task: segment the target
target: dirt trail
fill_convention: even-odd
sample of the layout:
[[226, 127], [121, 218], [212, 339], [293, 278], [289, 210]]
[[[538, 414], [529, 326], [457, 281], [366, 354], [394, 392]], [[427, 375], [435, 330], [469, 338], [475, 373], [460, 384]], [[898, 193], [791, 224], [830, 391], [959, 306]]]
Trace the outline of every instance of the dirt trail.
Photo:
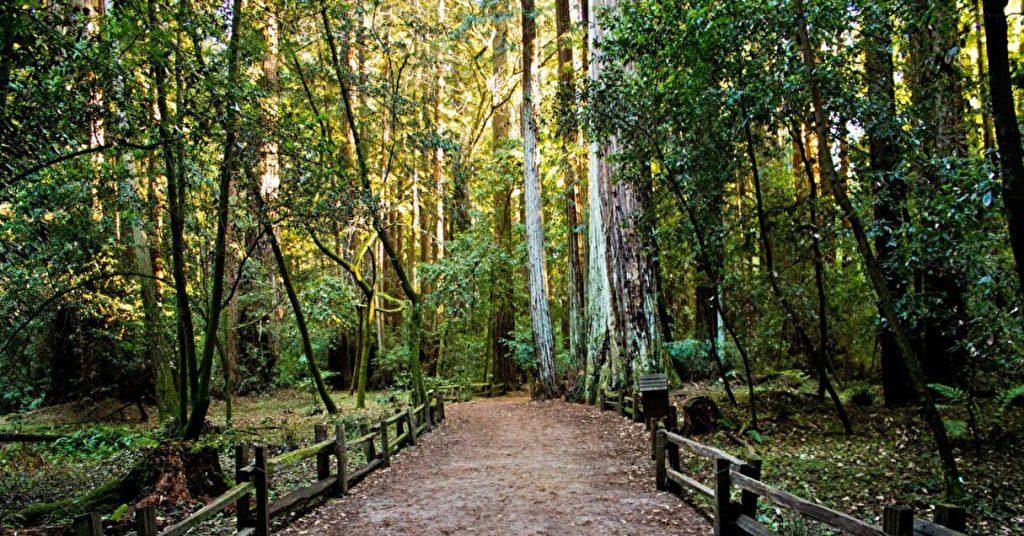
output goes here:
[[587, 406], [560, 402], [531, 402], [525, 398], [479, 399], [447, 406], [447, 420], [432, 433], [424, 436], [418, 447], [406, 450], [394, 457], [391, 468], [373, 474], [345, 498], [333, 500], [289, 524], [282, 534], [513, 534], [517, 535], [610, 534], [710, 534], [710, 526], [701, 516], [672, 495], [656, 491], [648, 443], [642, 426]]

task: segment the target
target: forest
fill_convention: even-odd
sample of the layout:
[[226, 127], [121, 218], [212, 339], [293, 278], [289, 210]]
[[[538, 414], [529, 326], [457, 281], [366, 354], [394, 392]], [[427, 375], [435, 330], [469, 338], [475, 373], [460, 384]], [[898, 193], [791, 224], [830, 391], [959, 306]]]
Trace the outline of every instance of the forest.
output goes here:
[[[560, 417], [547, 404], [605, 405], [607, 395], [639, 399], [642, 378], [664, 373], [688, 434], [714, 447], [764, 460], [765, 481], [866, 522], [881, 524], [882, 505], [902, 503], [926, 513], [940, 504], [965, 508], [968, 534], [1024, 534], [1024, 155], [1017, 107], [1024, 104], [1024, 2], [992, 0], [9, 0], [0, 5], [0, 528], [58, 534], [80, 515], [97, 511], [113, 534], [129, 533], [132, 508], [156, 505], [161, 526], [180, 520], [236, 484], [231, 461], [234, 444], [270, 445], [271, 453], [305, 452], [315, 424], [356, 431], [377, 422], [386, 467], [389, 416], [405, 409], [415, 446], [417, 410], [444, 435], [444, 393], [453, 394], [452, 431], [475, 419], [522, 419], [528, 429]], [[752, 517], [781, 534], [834, 534], [765, 504]], [[589, 413], [530, 444], [583, 442]], [[508, 389], [516, 402], [464, 401], [478, 386], [484, 396]], [[221, 516], [192, 534], [233, 533], [233, 519]], [[563, 530], [504, 526], [497, 533], [559, 533]], [[653, 463], [641, 456], [648, 488], [654, 493]], [[611, 446], [591, 456], [624, 460]], [[694, 498], [686, 511], [711, 508]], [[440, 534], [427, 524], [411, 534]]]

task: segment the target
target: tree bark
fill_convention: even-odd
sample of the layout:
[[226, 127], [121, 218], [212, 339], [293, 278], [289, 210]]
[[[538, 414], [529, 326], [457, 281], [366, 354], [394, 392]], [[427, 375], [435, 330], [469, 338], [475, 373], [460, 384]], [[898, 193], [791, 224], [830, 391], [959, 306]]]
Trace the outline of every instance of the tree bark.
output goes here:
[[[225, 108], [227, 119], [225, 130], [224, 153], [220, 170], [217, 213], [217, 229], [214, 246], [214, 256], [212, 289], [208, 310], [202, 357], [200, 362], [198, 390], [192, 398], [192, 407], [187, 426], [184, 432], [184, 439], [197, 439], [201, 433], [210, 402], [209, 387], [214, 350], [218, 335], [218, 329], [224, 289], [226, 236], [229, 214], [230, 185], [237, 158], [236, 140], [240, 121], [237, 105], [233, 97], [229, 97]], [[231, 33], [228, 45], [228, 66], [227, 83], [229, 87], [234, 86], [239, 76], [240, 21], [242, 16], [242, 0], [232, 0]]]
[[556, 13], [559, 77], [557, 97], [557, 131], [561, 147], [561, 166], [565, 183], [566, 223], [568, 231], [568, 336], [570, 353], [577, 373], [584, 369], [586, 356], [585, 275], [585, 237], [580, 228], [582, 224], [582, 203], [579, 166], [577, 156], [580, 137], [575, 108], [575, 77], [571, 36], [572, 23], [570, 13], [569, 0], [557, 0]]
[[1020, 294], [1024, 297], [1024, 158], [1021, 147], [1021, 138], [1016, 111], [1008, 55], [1008, 31], [1005, 11], [1007, 0], [983, 0], [986, 40], [986, 48], [989, 66], [989, 86], [999, 152], [1000, 171], [1002, 178], [1002, 195], [1012, 251], [1015, 259]]
[[[906, 188], [897, 175], [901, 155], [896, 110], [894, 74], [894, 63], [892, 55], [892, 24], [886, 11], [873, 2], [865, 2], [864, 9], [865, 25], [873, 31], [865, 32], [864, 42], [867, 95], [874, 111], [864, 123], [869, 145], [869, 165], [873, 177], [872, 184], [875, 197], [874, 216], [877, 233], [874, 243], [877, 259], [889, 292], [898, 303], [907, 291], [906, 277], [893, 262], [897, 251], [895, 233], [903, 223], [903, 206], [906, 200]], [[911, 403], [914, 399], [909, 377], [901, 362], [899, 351], [890, 326], [882, 325], [876, 335], [879, 346], [883, 393], [886, 406], [893, 407]]]
[[[609, 386], [601, 384], [602, 377], [607, 378], [601, 371], [612, 367], [618, 353], [613, 335], [614, 326], [611, 311], [611, 294], [607, 263], [608, 248], [606, 232], [605, 211], [602, 200], [606, 194], [603, 187], [609, 183], [608, 176], [610, 172], [605, 156], [605, 147], [595, 139], [590, 141], [588, 155], [588, 204], [587, 257], [588, 275], [586, 291], [587, 313], [588, 320], [584, 396], [589, 403], [595, 401], [599, 390]], [[597, 55], [597, 46], [603, 35], [603, 30], [593, 12], [607, 5], [606, 0], [596, 0], [585, 11], [588, 27], [587, 47], [588, 51], [587, 60], [589, 77], [593, 82], [599, 78], [604, 66], [603, 58]]]
[[522, 113], [522, 124], [524, 155], [524, 170], [527, 250], [528, 256], [529, 286], [534, 348], [539, 377], [541, 395], [546, 398], [558, 397], [560, 389], [556, 381], [552, 327], [548, 297], [549, 293], [545, 250], [541, 195], [540, 159], [534, 98], [536, 21], [534, 0], [522, 0], [522, 32], [523, 54], [522, 90], [523, 94]]
[[[512, 301], [508, 293], [498, 290], [492, 295], [493, 311], [489, 328], [489, 343], [492, 362], [491, 373], [495, 381], [508, 384], [514, 381], [515, 365], [513, 352], [503, 341], [512, 339], [515, 326], [515, 313]], [[504, 80], [507, 75], [508, 31], [505, 13], [508, 8], [506, 0], [500, 0], [495, 7], [495, 29], [492, 41], [492, 93], [499, 99]], [[512, 258], [511, 221], [512, 189], [503, 182], [502, 187], [497, 188], [492, 199], [494, 214], [493, 218], [494, 236], [498, 246], [508, 258]], [[509, 103], [499, 100], [493, 104], [494, 112], [492, 118], [492, 157], [500, 160], [502, 151], [510, 136], [511, 124]], [[511, 279], [512, 275], [502, 268], [497, 274], [497, 280], [506, 281]]]

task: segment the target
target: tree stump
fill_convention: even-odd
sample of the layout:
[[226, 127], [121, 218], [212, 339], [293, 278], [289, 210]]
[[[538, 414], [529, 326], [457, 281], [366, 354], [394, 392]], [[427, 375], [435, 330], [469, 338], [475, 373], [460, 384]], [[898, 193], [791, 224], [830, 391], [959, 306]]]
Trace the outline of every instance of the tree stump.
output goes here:
[[686, 401], [683, 406], [684, 418], [684, 427], [683, 432], [688, 435], [702, 435], [713, 431], [717, 429], [722, 418], [722, 414], [719, 408], [715, 402], [706, 396], [700, 396]]

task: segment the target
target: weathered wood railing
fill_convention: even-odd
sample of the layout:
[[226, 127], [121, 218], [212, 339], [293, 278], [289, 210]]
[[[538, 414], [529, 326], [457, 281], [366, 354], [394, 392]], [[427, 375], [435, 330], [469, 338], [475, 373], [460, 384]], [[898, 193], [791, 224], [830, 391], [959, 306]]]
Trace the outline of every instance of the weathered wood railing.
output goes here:
[[509, 386], [505, 383], [485, 382], [477, 382], [479, 383], [457, 384], [444, 385], [437, 387], [437, 391], [442, 393], [446, 401], [456, 401], [463, 400], [464, 395], [473, 396], [481, 396], [490, 397], [499, 394], [506, 394]]
[[[336, 424], [333, 437], [328, 437], [328, 425], [315, 425], [314, 444], [267, 459], [267, 447], [254, 447], [254, 459], [250, 462], [249, 446], [235, 446], [236, 485], [184, 519], [161, 531], [157, 531], [156, 512], [153, 506], [137, 509], [135, 513], [135, 530], [141, 536], [180, 536], [209, 519], [232, 504], [236, 505], [237, 535], [267, 536], [270, 531], [270, 520], [286, 512], [294, 510], [326, 494], [342, 495], [376, 469], [390, 465], [392, 455], [403, 448], [416, 445], [418, 437], [430, 431], [444, 419], [444, 398], [440, 392], [429, 391], [427, 402], [412, 408], [400, 409], [393, 415], [372, 424], [363, 422], [358, 425], [357, 437], [348, 440], [344, 424]], [[311, 458], [316, 458], [316, 482], [288, 493], [269, 503], [272, 476], [284, 467]], [[87, 536], [102, 536], [102, 527], [98, 513], [91, 513], [75, 519], [75, 533]], [[349, 454], [362, 450], [364, 462], [356, 470], [349, 471], [349, 464], [355, 457]], [[332, 475], [331, 456], [335, 459], [335, 471]]]
[[[662, 425], [647, 418], [647, 426], [652, 432], [652, 449], [656, 464], [656, 485], [658, 489], [678, 494], [687, 489], [709, 498], [714, 506], [714, 535], [719, 536], [737, 536], [741, 535], [764, 536], [777, 534], [755, 518], [759, 497], [803, 515], [855, 536], [963, 536], [965, 525], [964, 508], [940, 504], [936, 508], [933, 522], [914, 518], [912, 509], [905, 505], [886, 506], [883, 513], [883, 526], [879, 527], [768, 485], [760, 480], [762, 464], [760, 459], [744, 461], [726, 452], [679, 435], [675, 407], [670, 405], [669, 414]], [[621, 392], [601, 390], [598, 394], [598, 406], [602, 411], [614, 410], [620, 415], [638, 421], [643, 421], [643, 409], [639, 397], [626, 395]], [[682, 472], [680, 464], [680, 448], [714, 462], [714, 481], [708, 485]], [[733, 487], [740, 491], [740, 503], [732, 500]]]
[[[807, 500], [764, 483], [760, 480], [762, 465], [759, 459], [745, 461], [723, 451], [682, 436], [671, 430], [661, 428], [655, 432], [656, 488], [679, 494], [686, 488], [710, 499], [714, 507], [714, 535], [719, 536], [750, 535], [765, 536], [777, 534], [756, 519], [758, 498], [762, 498], [780, 506], [794, 510], [802, 516], [813, 519], [840, 530], [844, 534], [859, 536], [963, 536], [963, 508], [940, 506], [936, 511], [936, 522], [914, 519], [911, 508], [903, 505], [886, 506], [883, 517], [883, 527], [876, 526], [849, 515]], [[708, 485], [682, 472], [680, 464], [680, 448], [714, 462], [714, 481]], [[732, 501], [732, 492], [734, 487], [740, 491], [740, 503]]]

